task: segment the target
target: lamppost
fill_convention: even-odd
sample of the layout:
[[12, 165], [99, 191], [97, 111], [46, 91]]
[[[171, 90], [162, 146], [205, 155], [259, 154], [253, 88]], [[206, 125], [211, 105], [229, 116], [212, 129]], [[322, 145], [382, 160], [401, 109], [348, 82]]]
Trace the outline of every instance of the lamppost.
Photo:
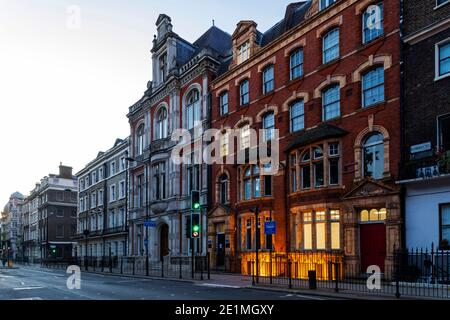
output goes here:
[[251, 213], [255, 213], [256, 225], [256, 233], [255, 237], [256, 241], [256, 283], [259, 283], [259, 253], [260, 237], [259, 218], [259, 207], [255, 207], [254, 209], [250, 209]]
[[90, 233], [91, 232], [87, 229], [83, 231], [83, 233], [85, 237], [85, 270], [88, 271], [88, 241], [88, 237]]
[[[146, 162], [134, 159], [135, 158], [128, 157], [125, 161], [132, 162], [136, 162], [141, 164], [144, 165], [145, 169], [146, 189], [146, 221], [150, 220], [149, 219], [150, 203], [149, 198], [149, 173], [148, 166]], [[145, 239], [144, 243], [146, 251], [146, 276], [149, 276], [149, 242], [148, 227], [145, 227]]]

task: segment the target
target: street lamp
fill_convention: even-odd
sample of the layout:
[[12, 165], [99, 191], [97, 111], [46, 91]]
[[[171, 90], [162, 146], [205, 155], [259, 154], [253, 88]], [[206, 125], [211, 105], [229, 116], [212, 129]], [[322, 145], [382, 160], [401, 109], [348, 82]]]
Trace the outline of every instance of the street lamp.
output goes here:
[[254, 209], [250, 209], [251, 213], [255, 213], [256, 223], [256, 238], [255, 236], [256, 242], [256, 283], [259, 283], [259, 249], [260, 239], [259, 216], [259, 207], [255, 207]]
[[[146, 191], [146, 221], [150, 220], [149, 219], [149, 214], [150, 206], [149, 208], [150, 203], [149, 198], [149, 179], [148, 166], [146, 162], [134, 159], [135, 158], [128, 157], [127, 156], [126, 161], [131, 162], [136, 162], [141, 164], [145, 166]], [[145, 227], [145, 240], [144, 244], [146, 249], [146, 276], [149, 276], [149, 246], [148, 227]]]
[[91, 232], [87, 229], [83, 231], [83, 233], [85, 237], [85, 270], [88, 271], [88, 258], [87, 254], [88, 248], [88, 237], [90, 233]]

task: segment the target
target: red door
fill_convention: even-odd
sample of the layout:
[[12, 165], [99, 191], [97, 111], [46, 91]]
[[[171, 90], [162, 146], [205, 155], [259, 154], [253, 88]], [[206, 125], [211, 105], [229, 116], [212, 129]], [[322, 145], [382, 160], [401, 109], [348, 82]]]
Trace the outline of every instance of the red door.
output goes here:
[[386, 254], [386, 229], [385, 224], [361, 224], [360, 227], [360, 244], [361, 262], [362, 272], [366, 272], [368, 267], [374, 265], [380, 266], [381, 272], [384, 272], [384, 266]]

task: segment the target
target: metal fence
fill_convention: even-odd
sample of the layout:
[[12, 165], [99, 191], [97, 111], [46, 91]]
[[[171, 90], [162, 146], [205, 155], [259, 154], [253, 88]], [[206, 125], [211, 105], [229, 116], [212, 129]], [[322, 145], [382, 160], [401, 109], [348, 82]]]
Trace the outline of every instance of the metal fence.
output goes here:
[[[258, 269], [254, 257], [250, 256], [242, 266], [244, 273], [252, 276], [252, 284], [257, 285], [268, 285], [281, 286], [289, 288], [310, 289], [331, 289], [337, 292], [363, 292], [369, 294], [391, 295], [398, 298], [403, 296], [441, 298], [450, 299], [450, 255], [449, 251], [437, 250], [433, 248], [429, 250], [396, 250], [392, 257], [388, 257], [391, 263], [387, 263], [379, 269], [373, 268], [370, 273], [363, 272], [358, 265], [346, 262], [342, 254], [334, 253], [290, 253], [284, 254], [274, 253], [272, 257], [265, 255], [259, 259]], [[271, 258], [270, 263], [266, 261]]]
[[62, 260], [52, 259], [43, 260], [41, 265], [48, 268], [64, 269], [71, 265], [78, 265], [82, 271], [93, 272], [99, 272], [115, 274], [156, 277], [165, 278], [192, 279], [201, 280], [210, 279], [210, 269], [209, 256], [167, 256], [161, 261], [156, 262], [148, 260], [148, 263], [145, 257], [121, 257], [113, 256], [93, 257], [89, 256], [87, 257], [78, 257], [71, 259]]

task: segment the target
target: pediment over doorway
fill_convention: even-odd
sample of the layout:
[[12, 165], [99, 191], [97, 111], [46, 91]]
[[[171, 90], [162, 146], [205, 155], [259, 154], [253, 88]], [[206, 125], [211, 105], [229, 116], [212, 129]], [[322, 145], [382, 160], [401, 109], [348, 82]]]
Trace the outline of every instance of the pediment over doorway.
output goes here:
[[400, 189], [398, 187], [389, 185], [383, 182], [371, 179], [364, 179], [364, 180], [354, 185], [348, 193], [343, 196], [343, 199], [348, 199], [364, 197], [377, 196], [381, 196], [400, 193]]
[[210, 218], [221, 217], [229, 215], [230, 209], [231, 208], [221, 205], [217, 205], [211, 209], [208, 214], [208, 218]]

